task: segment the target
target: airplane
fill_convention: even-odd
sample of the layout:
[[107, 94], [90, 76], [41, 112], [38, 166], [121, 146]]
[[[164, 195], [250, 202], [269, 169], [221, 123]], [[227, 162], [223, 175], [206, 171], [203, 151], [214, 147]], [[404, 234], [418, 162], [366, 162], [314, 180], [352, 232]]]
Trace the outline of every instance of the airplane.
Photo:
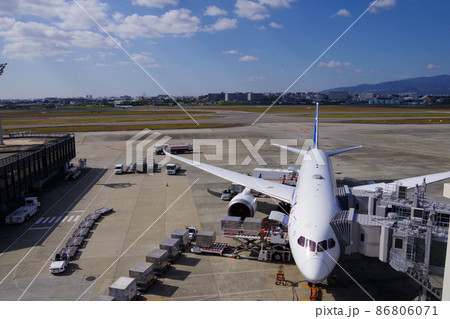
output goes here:
[[[312, 148], [308, 150], [299, 149], [277, 144], [272, 145], [303, 155], [303, 159], [300, 168], [296, 187], [285, 185], [235, 172], [230, 170], [191, 160], [165, 152], [168, 156], [245, 187], [242, 193], [233, 198], [229, 205], [228, 212], [229, 216], [253, 217], [256, 207], [256, 200], [251, 193], [251, 189], [291, 205], [287, 224], [289, 243], [292, 255], [298, 268], [307, 281], [314, 285], [322, 283], [331, 273], [338, 261], [340, 254], [340, 247], [337, 236], [330, 225], [330, 222], [336, 214], [341, 211], [336, 194], [336, 182], [330, 157], [345, 152], [357, 149], [361, 146], [326, 152], [319, 148], [319, 103], [316, 104], [314, 131]], [[398, 180], [393, 183], [411, 188], [422, 183], [425, 177], [427, 184], [450, 178], [450, 172], [433, 174]], [[375, 190], [379, 187], [384, 187], [384, 183], [357, 186], [352, 189]]]

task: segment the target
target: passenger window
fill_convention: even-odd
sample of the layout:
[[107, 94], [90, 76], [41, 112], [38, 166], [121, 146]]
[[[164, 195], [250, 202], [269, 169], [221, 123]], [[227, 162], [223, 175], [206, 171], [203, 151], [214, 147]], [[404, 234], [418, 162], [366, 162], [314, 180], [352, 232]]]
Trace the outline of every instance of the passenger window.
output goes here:
[[320, 242], [319, 242], [317, 247], [317, 251], [320, 252], [327, 250], [327, 241], [325, 240]]
[[316, 243], [314, 241], [310, 240], [308, 241], [309, 249], [309, 250], [315, 252], [316, 248]]
[[335, 240], [333, 238], [329, 238], [331, 239], [328, 239], [328, 248], [330, 249], [335, 247]]
[[298, 239], [298, 244], [302, 247], [304, 247], [305, 243], [305, 238], [306, 237], [302, 236]]

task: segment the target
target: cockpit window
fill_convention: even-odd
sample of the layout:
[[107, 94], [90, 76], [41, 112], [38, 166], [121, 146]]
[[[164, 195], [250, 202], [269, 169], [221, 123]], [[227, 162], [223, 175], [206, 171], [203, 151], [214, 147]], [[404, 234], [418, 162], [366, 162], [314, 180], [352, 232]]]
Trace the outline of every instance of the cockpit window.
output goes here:
[[328, 246], [330, 249], [335, 247], [335, 240], [333, 238], [329, 238], [331, 239], [328, 239]]
[[327, 250], [327, 240], [324, 240], [318, 243], [317, 252], [321, 252]]
[[324, 240], [317, 243], [313, 240], [307, 239], [303, 236], [298, 237], [298, 244], [302, 247], [308, 248], [310, 251], [315, 252], [323, 252], [329, 249], [331, 249], [335, 247], [336, 243], [334, 239], [332, 238], [327, 239], [329, 240]]
[[305, 238], [306, 237], [302, 236], [298, 239], [298, 244], [302, 247], [304, 247], [305, 243]]
[[308, 244], [309, 250], [314, 252], [316, 249], [316, 242], [312, 241], [313, 240], [308, 240]]

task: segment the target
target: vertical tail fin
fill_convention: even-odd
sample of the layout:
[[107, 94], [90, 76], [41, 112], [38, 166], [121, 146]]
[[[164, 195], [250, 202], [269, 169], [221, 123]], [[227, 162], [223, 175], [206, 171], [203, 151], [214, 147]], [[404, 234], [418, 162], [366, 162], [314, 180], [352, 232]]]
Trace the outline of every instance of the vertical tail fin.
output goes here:
[[313, 148], [318, 148], [318, 144], [319, 136], [318, 132], [319, 128], [319, 103], [316, 103], [315, 121], [314, 129], [313, 144]]

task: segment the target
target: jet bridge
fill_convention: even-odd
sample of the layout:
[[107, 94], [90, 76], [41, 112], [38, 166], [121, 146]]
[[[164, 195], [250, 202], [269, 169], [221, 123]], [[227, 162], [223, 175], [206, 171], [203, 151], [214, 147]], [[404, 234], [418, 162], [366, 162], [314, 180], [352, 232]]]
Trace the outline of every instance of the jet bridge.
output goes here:
[[426, 183], [409, 192], [401, 186], [388, 185], [389, 189], [380, 189], [375, 192], [352, 190], [346, 186], [337, 190], [338, 199], [346, 210], [337, 213], [331, 223], [345, 254], [359, 253], [371, 257], [378, 257], [382, 262], [387, 262], [396, 270], [405, 273], [418, 283], [422, 288], [423, 296], [432, 296], [437, 299], [442, 299], [443, 280], [450, 215], [450, 203], [430, 200], [426, 192]]

